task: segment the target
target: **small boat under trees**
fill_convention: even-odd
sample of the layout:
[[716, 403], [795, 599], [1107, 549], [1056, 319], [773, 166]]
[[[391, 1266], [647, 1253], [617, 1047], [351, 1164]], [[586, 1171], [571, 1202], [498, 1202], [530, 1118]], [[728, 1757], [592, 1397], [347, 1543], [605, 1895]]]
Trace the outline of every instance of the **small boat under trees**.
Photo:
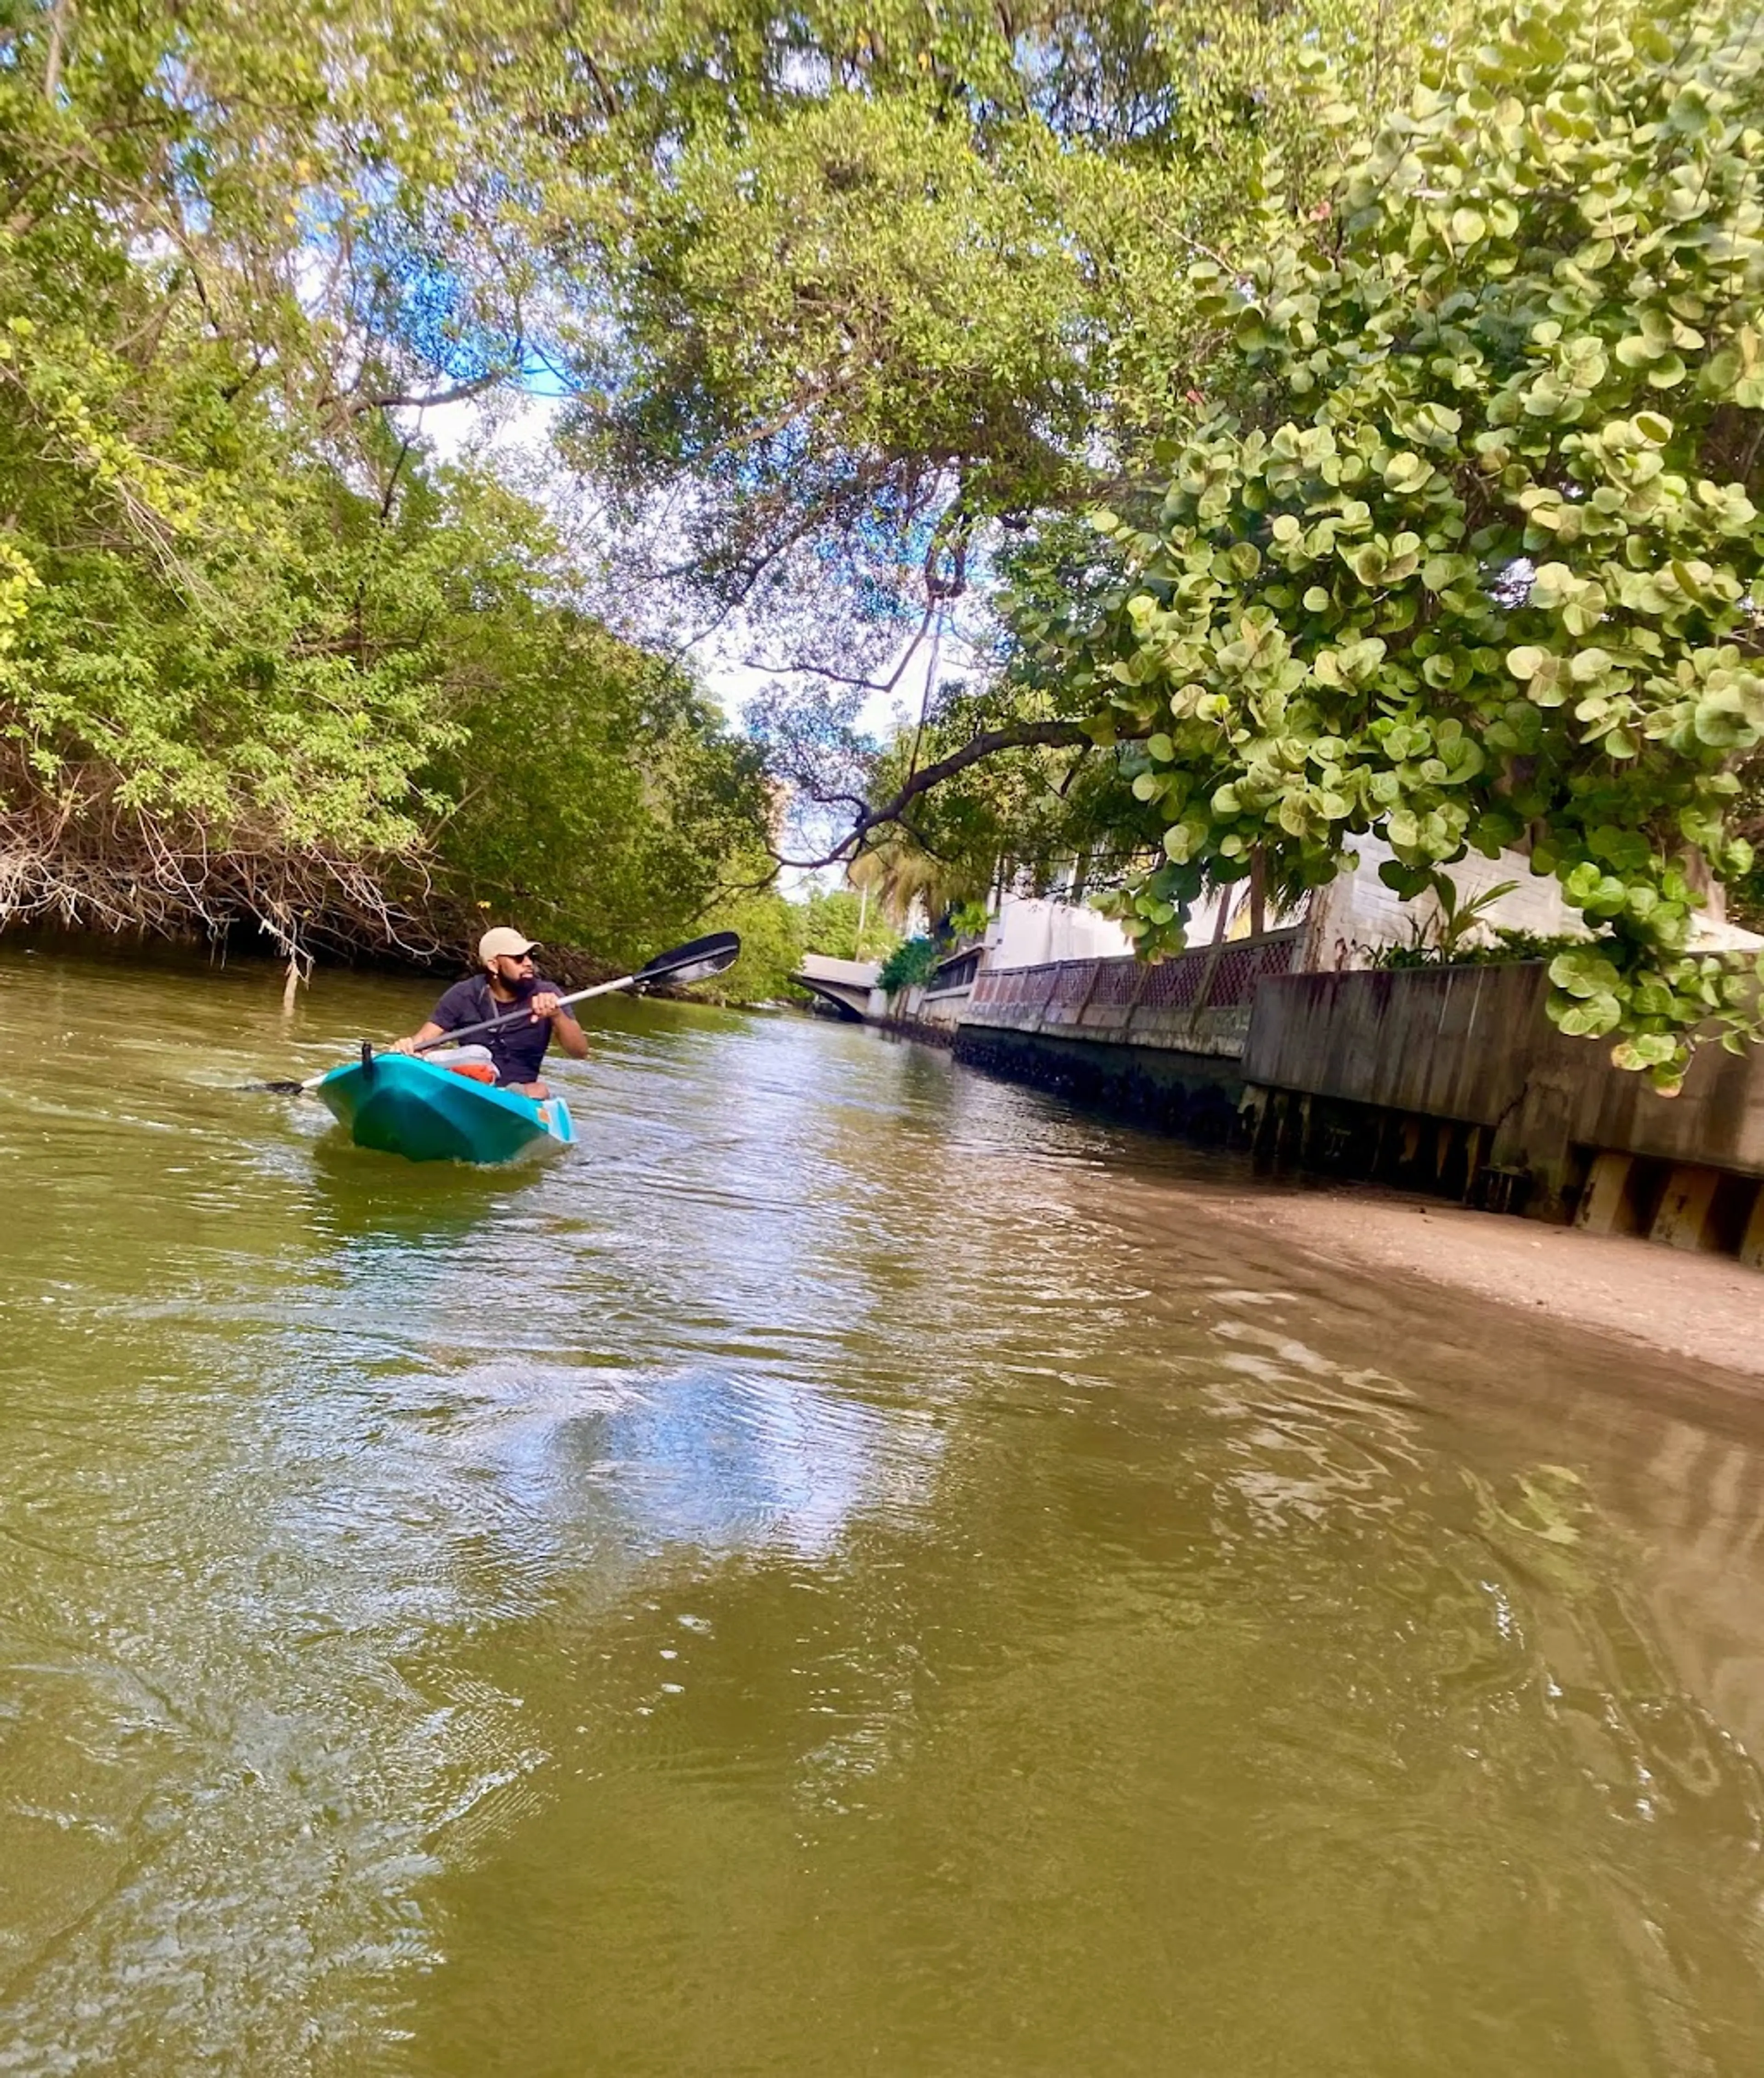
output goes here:
[[[539, 1100], [498, 1084], [489, 1050], [459, 1043], [527, 1020], [531, 1012], [523, 1006], [421, 1042], [411, 1053], [361, 1043], [360, 1058], [306, 1079], [261, 1082], [246, 1087], [291, 1096], [317, 1095], [348, 1130], [357, 1145], [420, 1162], [449, 1160], [481, 1164], [505, 1163], [531, 1149], [571, 1146], [577, 1137], [567, 1103], [556, 1095]], [[740, 954], [740, 938], [727, 931], [709, 934], [657, 955], [634, 973], [573, 991], [557, 999], [561, 1008], [617, 991], [666, 983], [680, 987], [725, 972]]]

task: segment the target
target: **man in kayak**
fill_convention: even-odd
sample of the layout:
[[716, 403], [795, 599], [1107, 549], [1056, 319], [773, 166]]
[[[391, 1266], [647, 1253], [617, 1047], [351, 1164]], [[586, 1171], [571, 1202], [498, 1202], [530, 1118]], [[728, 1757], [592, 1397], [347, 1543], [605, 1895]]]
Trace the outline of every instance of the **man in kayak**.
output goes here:
[[406, 1054], [453, 1030], [507, 1014], [524, 1003], [530, 1013], [528, 1019], [476, 1038], [490, 1051], [500, 1086], [540, 1100], [551, 1094], [539, 1072], [553, 1034], [566, 1054], [580, 1060], [588, 1054], [586, 1038], [576, 1019], [559, 1004], [557, 985], [537, 973], [532, 957], [537, 944], [512, 928], [500, 926], [484, 933], [477, 948], [482, 973], [457, 983], [446, 991], [419, 1031], [394, 1042], [392, 1050]]

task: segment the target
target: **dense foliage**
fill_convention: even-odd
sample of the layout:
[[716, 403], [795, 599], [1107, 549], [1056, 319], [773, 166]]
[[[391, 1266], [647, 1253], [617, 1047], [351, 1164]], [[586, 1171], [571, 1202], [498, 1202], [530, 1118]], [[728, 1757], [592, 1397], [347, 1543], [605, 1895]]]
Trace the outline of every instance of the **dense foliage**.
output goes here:
[[811, 886], [799, 899], [802, 949], [832, 958], [859, 961], [885, 959], [900, 940], [880, 903], [850, 887], [826, 888]]
[[[1214, 370], [1222, 404], [1194, 415], [1159, 504], [1103, 515], [1110, 580], [1077, 613], [1028, 598], [1016, 609], [1028, 683], [1061, 682], [1098, 742], [1132, 740], [1122, 769], [1158, 827], [1161, 857], [1121, 898], [1122, 920], [1147, 949], [1174, 943], [1204, 879], [1242, 876], [1259, 850], [1283, 885], [1318, 885], [1338, 870], [1349, 834], [1374, 829], [1395, 849], [1392, 884], [1413, 895], [1463, 851], [1523, 845], [1599, 934], [1597, 945], [1554, 959], [1555, 1016], [1567, 1032], [1618, 1034], [1617, 1060], [1675, 1083], [1699, 1024], [1739, 1043], [1753, 1025], [1754, 980], [1686, 952], [1699, 885], [1747, 870], [1751, 849], [1729, 825], [1741, 764], [1764, 733], [1758, 618], [1764, 587], [1758, 472], [1764, 436], [1764, 221], [1758, 173], [1764, 84], [1754, 27], [1736, 9], [1688, 0], [1662, 9], [1528, 0], [1482, 9], [1463, 36], [1425, 61], [1426, 80], [1316, 202], [1266, 186], [1261, 234], [1230, 264], [1203, 259], [1192, 273], [1229, 341]], [[1350, 122], [1319, 58], [1320, 122]]]
[[1272, 10], [1248, 0], [662, 0], [591, 29], [593, 91], [558, 94], [555, 123], [576, 189], [568, 220], [554, 229], [558, 348], [574, 384], [565, 447], [618, 499], [621, 556], [704, 587], [720, 610], [744, 606], [763, 656], [849, 682], [957, 595], [990, 556], [990, 528], [1094, 492], [1095, 474], [1145, 452], [1187, 386], [1197, 328], [1186, 259], [1243, 211], [1243, 173], [1271, 135], [1310, 142], [1283, 82], [1301, 51], [1320, 40], [1368, 91], [1402, 65], [1416, 0], [1387, 0], [1370, 24], [1348, 0]]
[[713, 915], [714, 927], [735, 930], [742, 938], [741, 958], [717, 983], [700, 991], [729, 1003], [806, 1004], [810, 997], [792, 985], [805, 953], [843, 959], [875, 960], [887, 957], [899, 943], [899, 937], [874, 908], [849, 888], [811, 887], [788, 898], [765, 881], [769, 861], [757, 854], [750, 861], [755, 883], [723, 903]]
[[452, 804], [435, 845], [454, 886], [492, 889], [531, 933], [552, 942], [590, 948], [598, 958], [621, 966], [639, 962], [695, 928], [703, 906], [732, 878], [757, 871], [759, 766], [753, 747], [728, 739], [695, 686], [677, 670], [615, 640], [597, 623], [553, 604], [519, 599], [473, 621], [451, 657], [460, 738], [427, 766], [423, 778]]
[[284, 949], [457, 938], [480, 899], [536, 901], [547, 920], [616, 954], [685, 927], [714, 891], [737, 826], [750, 842], [764, 807], [753, 765], [678, 678], [583, 621], [567, 561], [541, 513], [482, 468], [430, 466], [400, 409], [482, 386], [519, 365], [522, 272], [500, 240], [527, 148], [509, 110], [450, 86], [456, 36], [485, 32], [473, 12], [398, 0], [385, 8], [54, 2], [0, 17], [0, 920], [35, 914], [174, 929], [256, 918]]
[[940, 955], [936, 942], [928, 937], [915, 937], [902, 942], [883, 963], [878, 975], [878, 985], [890, 996], [913, 986], [922, 986], [929, 981], [936, 969]]

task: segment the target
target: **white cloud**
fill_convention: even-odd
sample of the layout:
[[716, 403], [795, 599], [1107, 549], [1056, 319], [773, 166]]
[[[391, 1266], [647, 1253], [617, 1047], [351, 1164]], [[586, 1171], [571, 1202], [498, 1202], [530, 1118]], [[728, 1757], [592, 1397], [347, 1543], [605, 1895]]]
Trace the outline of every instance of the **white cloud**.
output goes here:
[[425, 440], [441, 461], [455, 462], [469, 453], [532, 458], [547, 453], [566, 398], [510, 389], [446, 404], [404, 410], [396, 414], [401, 427]]

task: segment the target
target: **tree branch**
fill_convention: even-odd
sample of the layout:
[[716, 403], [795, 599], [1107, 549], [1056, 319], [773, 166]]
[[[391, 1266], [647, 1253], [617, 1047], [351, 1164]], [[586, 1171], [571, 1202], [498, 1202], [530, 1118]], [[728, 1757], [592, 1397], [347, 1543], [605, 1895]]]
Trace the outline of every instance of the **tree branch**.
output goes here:
[[390, 520], [400, 475], [414, 444], [411, 437], [402, 439], [398, 452], [387, 479], [385, 492], [379, 507], [378, 520], [381, 527], [385, 527]]
[[[1032, 747], [1085, 748], [1094, 745], [1095, 738], [1076, 722], [1049, 720], [1016, 724], [979, 733], [955, 753], [914, 773], [890, 800], [877, 807], [862, 808], [851, 830], [831, 852], [819, 858], [803, 860], [780, 858], [780, 864], [807, 871], [844, 862], [853, 857], [870, 831], [885, 824], [905, 823], [905, 812], [920, 795], [984, 759], [1007, 749]], [[1141, 741], [1153, 732], [1149, 728], [1120, 735], [1120, 741]]]
[[59, 93], [72, 7], [71, 0], [55, 0], [50, 13], [50, 32], [42, 84], [43, 98], [53, 102]]
[[352, 416], [374, 409], [397, 407], [426, 408], [438, 407], [466, 400], [486, 391], [508, 379], [510, 370], [498, 369], [446, 390], [425, 394], [410, 392], [375, 393], [358, 398], [350, 407]]
[[794, 674], [812, 675], [883, 695], [893, 694], [924, 637], [936, 610], [935, 604], [926, 607], [917, 626], [886, 681], [840, 672], [835, 669], [802, 660], [774, 666], [762, 659], [751, 657], [743, 659], [744, 667], [777, 676]]

